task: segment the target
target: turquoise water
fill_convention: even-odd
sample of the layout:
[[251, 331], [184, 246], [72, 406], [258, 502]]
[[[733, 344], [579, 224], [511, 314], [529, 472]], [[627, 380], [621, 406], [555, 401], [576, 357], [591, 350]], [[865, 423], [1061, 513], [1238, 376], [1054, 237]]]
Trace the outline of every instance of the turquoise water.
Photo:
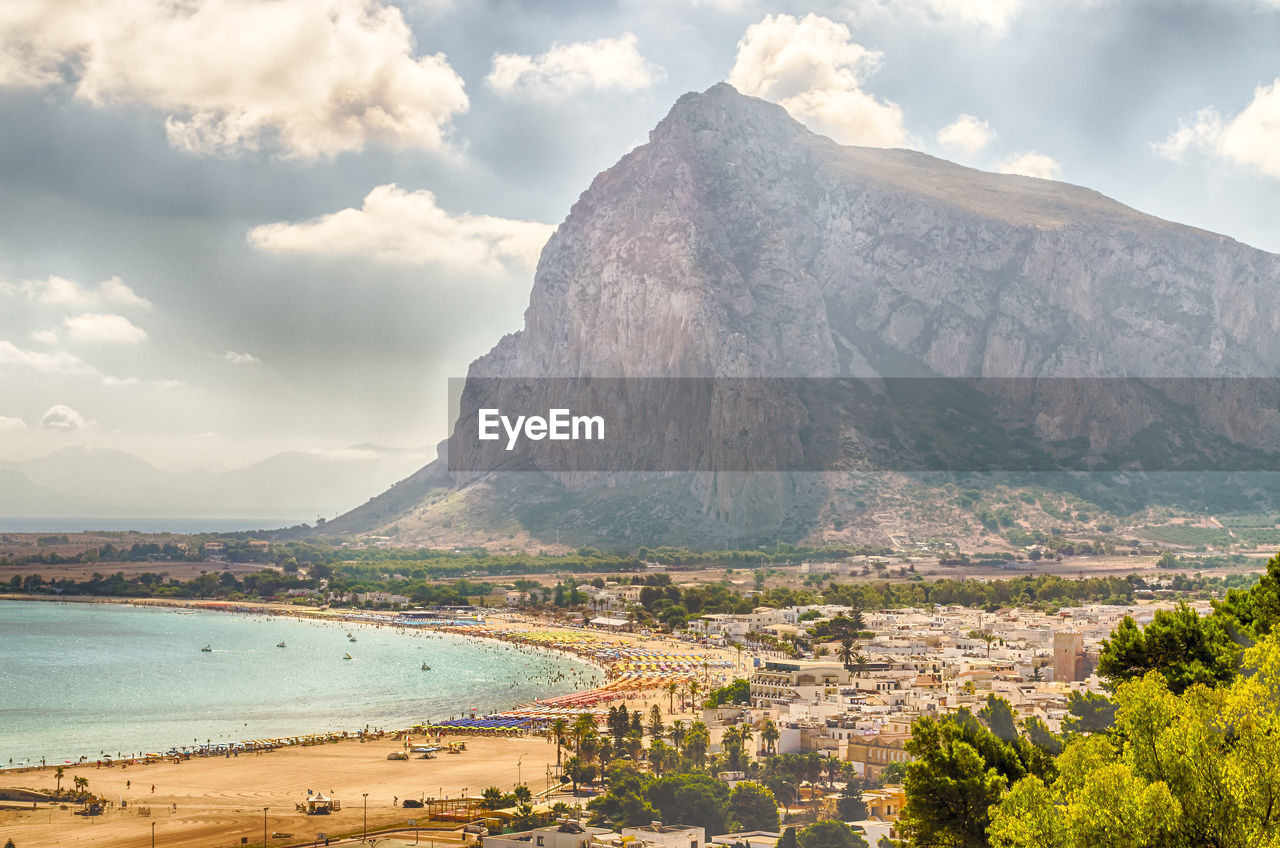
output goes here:
[[174, 747], [370, 727], [396, 728], [466, 714], [473, 707], [486, 712], [588, 687], [597, 681], [596, 669], [571, 658], [492, 641], [356, 624], [201, 611], [191, 612], [110, 604], [0, 602], [0, 764], [64, 760], [118, 753], [164, 751]]

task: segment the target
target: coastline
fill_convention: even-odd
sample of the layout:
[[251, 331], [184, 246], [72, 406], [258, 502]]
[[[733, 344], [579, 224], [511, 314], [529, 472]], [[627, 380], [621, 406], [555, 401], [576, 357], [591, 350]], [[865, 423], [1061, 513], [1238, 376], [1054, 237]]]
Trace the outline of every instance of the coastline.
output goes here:
[[[668, 649], [702, 653], [708, 660], [723, 661], [716, 649], [693, 647], [667, 638], [607, 632], [546, 621], [509, 612], [495, 613], [482, 621], [410, 622], [397, 619], [395, 613], [301, 608], [279, 604], [141, 598], [61, 597], [3, 594], [0, 600], [99, 604], [222, 612], [245, 615], [272, 615], [304, 620], [374, 626], [404, 632], [431, 632], [466, 639], [504, 643], [589, 666], [597, 672], [601, 680], [591, 689], [574, 691], [546, 699], [522, 700], [487, 715], [525, 715], [555, 708], [575, 714], [586, 712], [603, 713], [598, 703], [634, 699], [653, 687], [643, 679], [619, 682], [617, 669], [625, 660], [627, 650]], [[244, 746], [245, 753], [311, 746], [368, 737], [379, 738], [425, 732], [426, 725], [418, 724], [407, 727], [336, 731], [306, 732], [285, 736], [223, 742], [214, 746], [176, 746], [177, 750], [187, 749], [191, 758], [218, 756], [233, 746]], [[46, 770], [86, 763], [92, 766], [99, 758], [82, 756], [78, 759], [11, 767], [0, 766], [0, 775]], [[123, 758], [132, 766], [169, 758], [165, 756]], [[433, 732], [455, 734], [466, 731], [460, 727], [432, 724]], [[564, 637], [561, 643], [535, 638], [547, 634]], [[538, 726], [522, 727], [520, 734], [545, 732]], [[698, 675], [688, 671], [667, 676], [682, 679]], [[601, 658], [601, 652], [616, 654], [613, 663]], [[579, 707], [558, 706], [561, 699], [568, 704], [584, 703]]]
[[[61, 848], [68, 846], [102, 848], [146, 848], [154, 825], [158, 842], [185, 848], [220, 848], [244, 838], [260, 843], [265, 816], [270, 831], [293, 834], [272, 844], [309, 844], [318, 832], [336, 838], [361, 834], [366, 813], [369, 828], [405, 828], [411, 820], [423, 825], [422, 837], [459, 845], [455, 824], [427, 821], [426, 811], [403, 808], [401, 799], [474, 799], [489, 785], [508, 790], [519, 783], [529, 784], [540, 804], [579, 803], [559, 781], [556, 744], [546, 734], [479, 735], [452, 728], [439, 737], [424, 732], [386, 731], [348, 739], [316, 737], [304, 743], [256, 752], [97, 767], [95, 761], [67, 766], [60, 782], [54, 767], [0, 771], [0, 790], [31, 790], [48, 795], [58, 785], [68, 790], [76, 777], [88, 780], [87, 791], [107, 802], [104, 814], [94, 817], [77, 815], [74, 801], [0, 804], [0, 829], [23, 848]], [[701, 657], [729, 664], [733, 654], [723, 649], [702, 648], [658, 636], [607, 633], [503, 612], [489, 618], [486, 632], [453, 632], [455, 637], [520, 644], [521, 650], [549, 651], [605, 671], [604, 685], [620, 680], [623, 685], [607, 692], [631, 709], [643, 712], [656, 705], [667, 721], [700, 717], [700, 712], [679, 703], [672, 714], [666, 691], [632, 685], [649, 678], [624, 667], [656, 662], [653, 658], [697, 654], [702, 679]], [[318, 819], [297, 810], [310, 789], [343, 801], [342, 810]], [[439, 753], [430, 759], [390, 760], [387, 754], [430, 743], [442, 745]], [[328, 620], [396, 627], [396, 622], [349, 614], [321, 616]], [[216, 609], [261, 615], [272, 608], [254, 603], [240, 610]], [[447, 742], [466, 741], [466, 749], [451, 755]], [[135, 599], [89, 599], [93, 602], [133, 604]], [[599, 654], [612, 650], [618, 654], [611, 663]], [[717, 675], [729, 674], [727, 666], [712, 666]], [[203, 608], [199, 603], [163, 605]], [[557, 647], [545, 640], [566, 637]]]
[[[486, 637], [473, 633], [453, 633], [438, 627], [415, 625], [393, 619], [386, 614], [346, 611], [300, 610], [281, 605], [246, 602], [233, 603], [162, 599], [81, 597], [71, 598], [0, 594], [0, 601], [17, 602], [27, 601], [99, 604], [127, 607], [220, 612], [246, 617], [265, 615], [315, 623], [376, 627], [407, 636], [413, 634], [447, 635], [457, 643], [464, 644], [469, 640], [503, 642], [585, 667], [602, 682], [608, 678], [608, 665], [576, 653], [520, 643], [516, 640]], [[238, 747], [244, 753], [312, 746], [362, 738], [378, 738], [411, 732], [423, 724], [406, 722], [404, 727], [393, 727], [379, 720], [374, 728], [357, 714], [347, 728], [340, 725], [321, 728], [301, 726], [294, 732], [248, 738], [223, 738], [210, 745], [186, 743], [167, 738], [135, 751], [131, 749], [126, 756], [111, 758], [117, 764], [139, 765], [169, 760], [170, 755], [146, 756], [143, 752], [165, 752], [175, 750], [191, 759], [204, 759]], [[7, 762], [0, 763], [0, 776], [52, 770], [109, 760], [100, 754], [81, 750], [41, 762], [39, 757], [11, 765]], [[514, 709], [528, 703], [530, 699], [522, 697], [504, 705], [501, 709]], [[502, 702], [501, 690], [493, 688], [493, 700]], [[567, 694], [582, 690], [571, 686]]]

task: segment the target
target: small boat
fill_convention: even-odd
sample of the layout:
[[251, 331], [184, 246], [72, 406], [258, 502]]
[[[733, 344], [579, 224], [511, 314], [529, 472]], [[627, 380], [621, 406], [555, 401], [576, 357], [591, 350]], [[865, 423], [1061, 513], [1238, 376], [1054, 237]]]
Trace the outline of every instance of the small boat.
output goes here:
[[284, 648], [286, 647], [286, 643], [284, 641], [280, 641], [282, 642], [277, 643], [276, 647], [280, 648]]
[[424, 662], [421, 666], [421, 670], [426, 671], [427, 671], [431, 670], [431, 666]]
[[212, 652], [213, 649], [212, 649], [210, 645], [207, 645], [201, 648], [201, 652]]
[[345, 653], [343, 659], [346, 660], [351, 660], [352, 656], [348, 653], [346, 655]]
[[354, 636], [350, 636], [348, 641], [353, 643], [357, 641], [357, 640]]

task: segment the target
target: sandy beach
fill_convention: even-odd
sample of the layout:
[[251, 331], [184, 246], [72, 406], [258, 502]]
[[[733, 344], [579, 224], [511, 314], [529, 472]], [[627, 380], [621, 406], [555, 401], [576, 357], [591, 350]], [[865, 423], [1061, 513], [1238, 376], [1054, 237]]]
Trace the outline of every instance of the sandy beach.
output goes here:
[[[68, 789], [76, 776], [88, 779], [88, 791], [112, 803], [106, 813], [96, 817], [75, 816], [76, 804], [35, 806], [0, 801], [0, 840], [13, 839], [18, 848], [51, 848], [76, 845], [139, 848], [151, 845], [154, 823], [155, 845], [195, 848], [262, 844], [264, 806], [268, 833], [292, 834], [290, 838], [269, 838], [270, 845], [310, 844], [320, 834], [359, 837], [364, 825], [366, 792], [369, 830], [406, 825], [411, 818], [427, 824], [423, 812], [396, 805], [402, 799], [477, 796], [486, 786], [513, 787], [522, 779], [538, 795], [548, 790], [556, 759], [556, 747], [541, 736], [498, 737], [459, 735], [444, 738], [466, 741], [467, 750], [458, 754], [439, 753], [435, 759], [386, 760], [387, 754], [404, 749], [404, 742], [388, 737], [363, 742], [353, 740], [227, 757], [194, 758], [183, 761], [98, 768], [94, 762], [67, 767], [61, 785]], [[600, 637], [655, 651], [695, 652], [722, 659], [735, 659], [733, 652], [694, 647], [684, 643], [626, 635], [597, 633]], [[54, 790], [56, 779], [52, 768], [0, 774], [0, 789]], [[308, 816], [295, 810], [311, 789], [342, 801], [342, 811], [329, 816]], [[501, 619], [501, 626], [580, 636], [585, 631], [512, 616]], [[662, 690], [626, 692], [628, 708], [645, 711], [656, 702], [666, 714], [669, 698]], [[688, 711], [674, 716], [688, 722], [696, 716]], [[728, 669], [717, 669], [716, 678], [727, 677]], [[360, 716], [352, 715], [352, 726], [360, 724]]]

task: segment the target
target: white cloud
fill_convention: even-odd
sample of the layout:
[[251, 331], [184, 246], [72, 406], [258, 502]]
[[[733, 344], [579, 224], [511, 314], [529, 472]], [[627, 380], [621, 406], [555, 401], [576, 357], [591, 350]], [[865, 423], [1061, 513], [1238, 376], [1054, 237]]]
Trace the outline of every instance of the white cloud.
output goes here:
[[134, 344], [144, 341], [147, 337], [147, 333], [122, 315], [110, 314], [83, 313], [64, 319], [63, 324], [71, 341], [90, 343], [111, 343]]
[[246, 352], [237, 352], [228, 350], [224, 353], [223, 358], [226, 363], [234, 366], [253, 365], [260, 363], [259, 358]]
[[541, 223], [467, 214], [454, 215], [438, 207], [433, 193], [423, 190], [407, 192], [392, 184], [375, 187], [365, 198], [361, 209], [349, 208], [300, 223], [278, 222], [253, 228], [247, 238], [254, 247], [271, 252], [363, 257], [387, 264], [412, 265], [433, 265], [466, 272], [497, 272], [508, 266], [526, 269], [534, 267], [541, 249], [555, 228]]
[[17, 347], [8, 341], [0, 340], [0, 366], [15, 365], [30, 368], [41, 373], [52, 374], [96, 374], [97, 370], [73, 354], [65, 351], [56, 351], [50, 352], [32, 351]]
[[1051, 180], [1060, 178], [1061, 168], [1059, 163], [1048, 155], [1033, 151], [1012, 153], [999, 161], [996, 165], [995, 170], [1001, 173], [1019, 175]]
[[41, 426], [45, 429], [60, 432], [73, 432], [85, 429], [89, 425], [80, 413], [66, 405], [56, 404], [48, 409], [44, 414], [41, 420]]
[[1179, 122], [1179, 128], [1162, 141], [1153, 145], [1157, 153], [1169, 159], [1180, 160], [1189, 150], [1196, 150], [1267, 176], [1280, 178], [1280, 77], [1271, 84], [1256, 87], [1253, 99], [1240, 113], [1229, 119], [1224, 118], [1214, 107], [1207, 107]]
[[842, 143], [882, 147], [903, 146], [908, 139], [899, 105], [881, 100], [861, 88], [862, 79], [878, 67], [881, 55], [854, 42], [846, 25], [812, 14], [798, 20], [789, 15], [770, 15], [748, 28], [738, 45], [738, 53], [727, 81], [744, 94], [758, 96], [778, 103], [799, 120]]
[[309, 159], [362, 149], [372, 141], [406, 148], [439, 149], [451, 117], [469, 107], [463, 83], [442, 54], [415, 57], [414, 37], [399, 9], [380, 0], [61, 0], [6, 0], [0, 7], [0, 86], [21, 87], [71, 86], [77, 98], [97, 106], [136, 101], [169, 113], [165, 123], [171, 145], [193, 153], [230, 153], [263, 147], [280, 149], [287, 156]]
[[553, 46], [548, 52], [536, 56], [495, 53], [486, 83], [501, 95], [528, 95], [551, 99], [567, 97], [580, 92], [613, 89], [632, 91], [646, 88], [664, 77], [663, 71], [645, 60], [638, 50], [636, 37], [628, 32], [621, 37]]
[[26, 423], [22, 418], [11, 417], [0, 415], [0, 432], [10, 432], [20, 430], [24, 430], [28, 427]]
[[[149, 310], [154, 306], [150, 301], [140, 296], [117, 276], [99, 283], [96, 287], [83, 286], [75, 281], [57, 276], [51, 276], [43, 280], [29, 280], [22, 283], [20, 289], [28, 298], [46, 305], [83, 308], [105, 305], [111, 305]], [[8, 291], [18, 291], [17, 287], [9, 286]]]
[[59, 338], [56, 330], [51, 329], [47, 330], [37, 330], [29, 332], [29, 337], [34, 341], [47, 344], [53, 344], [58, 342]]
[[947, 148], [971, 155], [975, 154], [986, 148], [997, 137], [988, 122], [967, 114], [961, 114], [952, 122], [938, 131], [936, 137], [938, 143]]

